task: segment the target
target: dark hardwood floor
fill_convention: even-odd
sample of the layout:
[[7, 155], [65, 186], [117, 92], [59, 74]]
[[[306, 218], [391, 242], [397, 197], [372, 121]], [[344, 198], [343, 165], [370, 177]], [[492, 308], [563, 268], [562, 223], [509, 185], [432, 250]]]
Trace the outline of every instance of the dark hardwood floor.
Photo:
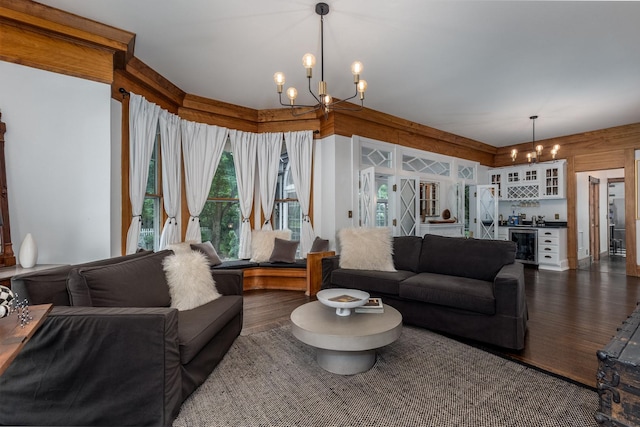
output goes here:
[[[488, 348], [490, 350], [588, 386], [595, 387], [597, 367], [596, 351], [604, 347], [615, 334], [616, 330], [633, 310], [640, 299], [640, 278], [629, 277], [603, 265], [601, 269], [593, 267], [588, 270], [570, 270], [562, 272], [543, 271], [532, 268], [525, 268], [527, 298], [529, 310], [529, 321], [525, 349], [520, 352], [506, 352], [498, 348]], [[298, 291], [246, 291], [245, 297], [243, 334], [249, 334], [286, 324], [292, 309], [313, 299]]]

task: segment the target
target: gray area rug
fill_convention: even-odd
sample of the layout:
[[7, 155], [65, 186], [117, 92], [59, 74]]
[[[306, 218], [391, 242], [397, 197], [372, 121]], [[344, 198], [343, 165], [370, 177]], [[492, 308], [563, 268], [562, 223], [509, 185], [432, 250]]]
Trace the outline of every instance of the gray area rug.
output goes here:
[[325, 371], [316, 364], [314, 350], [292, 337], [289, 325], [263, 332], [239, 337], [223, 360], [202, 386], [193, 393], [183, 405], [174, 426], [456, 426], [581, 427], [597, 425], [593, 416], [598, 407], [598, 393], [423, 329], [405, 326], [399, 340], [379, 350], [376, 364], [369, 372], [351, 376], [340, 376]]

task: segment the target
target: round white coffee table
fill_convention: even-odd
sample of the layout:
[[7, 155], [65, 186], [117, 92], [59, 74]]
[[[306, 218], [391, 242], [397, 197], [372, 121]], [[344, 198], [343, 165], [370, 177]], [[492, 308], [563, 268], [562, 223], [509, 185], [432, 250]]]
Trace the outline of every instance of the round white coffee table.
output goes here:
[[351, 375], [367, 371], [376, 363], [376, 349], [392, 343], [399, 338], [402, 328], [402, 315], [392, 307], [384, 304], [384, 313], [353, 313], [348, 316], [337, 316], [334, 308], [323, 305], [318, 300], [303, 305], [295, 309], [291, 314], [292, 332], [295, 337], [302, 342], [316, 348], [316, 360], [321, 367], [330, 372], [343, 375]]

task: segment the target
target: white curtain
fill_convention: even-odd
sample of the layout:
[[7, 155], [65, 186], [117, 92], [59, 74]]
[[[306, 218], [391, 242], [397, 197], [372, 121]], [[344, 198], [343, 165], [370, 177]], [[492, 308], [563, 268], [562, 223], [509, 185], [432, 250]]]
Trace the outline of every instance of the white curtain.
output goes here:
[[161, 143], [162, 165], [162, 180], [164, 205], [164, 209], [168, 217], [164, 225], [161, 235], [159, 249], [161, 250], [170, 244], [180, 242], [180, 228], [176, 219], [179, 211], [180, 203], [181, 180], [180, 171], [180, 125], [181, 119], [176, 115], [172, 114], [163, 109], [160, 114], [159, 121]]
[[282, 143], [282, 133], [261, 133], [258, 139], [258, 167], [260, 187], [260, 197], [262, 210], [265, 220], [262, 226], [262, 230], [272, 230], [273, 228], [270, 220], [272, 215], [274, 205], [279, 163], [281, 155]]
[[141, 217], [148, 176], [149, 165], [153, 150], [160, 109], [158, 105], [148, 102], [143, 96], [131, 93], [129, 104], [129, 167], [129, 190], [132, 209], [132, 220], [127, 233], [126, 254], [137, 252], [142, 220]]
[[313, 136], [312, 131], [302, 131], [298, 132], [286, 132], [284, 136], [291, 172], [303, 218], [301, 230], [300, 243], [301, 254], [305, 258], [312, 246], [315, 235], [309, 216], [310, 198], [311, 193]]
[[187, 206], [190, 214], [185, 240], [201, 241], [200, 223], [199, 216], [206, 202], [214, 175], [221, 157], [228, 133], [228, 129], [221, 127], [182, 120], [181, 125], [184, 162]]
[[254, 133], [250, 133], [234, 130], [230, 130], [229, 135], [233, 156], [238, 189], [238, 195], [242, 217], [241, 230], [238, 258], [243, 259], [251, 258], [251, 231], [250, 216], [253, 205], [257, 146], [258, 142], [258, 134]]

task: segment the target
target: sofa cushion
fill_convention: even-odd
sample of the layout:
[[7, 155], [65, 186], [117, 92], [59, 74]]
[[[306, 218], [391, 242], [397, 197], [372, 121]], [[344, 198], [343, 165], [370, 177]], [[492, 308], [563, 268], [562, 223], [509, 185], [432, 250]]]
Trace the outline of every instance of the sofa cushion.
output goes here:
[[336, 287], [340, 287], [363, 290], [372, 294], [381, 294], [398, 295], [398, 291], [399, 283], [416, 274], [412, 272], [400, 270], [399, 271], [391, 272], [368, 270], [344, 269], [336, 269], [331, 274], [331, 283]]
[[323, 239], [318, 236], [316, 236], [309, 251], [310, 252], [324, 252], [329, 251], [329, 240], [327, 239]]
[[162, 262], [165, 257], [174, 253], [169, 250], [159, 252], [127, 260], [119, 263], [104, 266], [75, 268], [70, 271], [67, 283], [70, 296], [71, 304], [75, 306], [81, 306], [144, 307], [168, 307], [170, 303], [169, 289], [163, 269]]
[[459, 237], [446, 237], [428, 234], [424, 236], [420, 257], [419, 272], [425, 272], [464, 277], [486, 281], [492, 281], [503, 265], [515, 263], [516, 243], [509, 241], [470, 239]]
[[257, 265], [258, 267], [271, 268], [293, 268], [306, 269], [307, 259], [295, 259], [293, 263], [275, 262], [264, 262]]
[[246, 260], [224, 260], [221, 265], [212, 266], [211, 269], [214, 270], [220, 269], [221, 270], [235, 270], [256, 267], [260, 264]]
[[285, 239], [275, 238], [274, 243], [274, 247], [269, 259], [268, 262], [291, 263], [295, 263], [295, 257], [299, 243], [298, 241], [284, 240]]
[[171, 298], [171, 306], [180, 310], [189, 310], [204, 304], [220, 297], [221, 295], [217, 290], [210, 268], [208, 257], [204, 253], [194, 250], [186, 253], [175, 253], [164, 258], [163, 262], [163, 266], [168, 285]]
[[282, 230], [253, 230], [251, 238], [251, 257], [250, 261], [255, 262], [268, 262], [273, 251], [275, 243], [275, 238], [287, 240], [291, 240], [291, 230], [286, 229]]
[[17, 275], [12, 278], [11, 283], [12, 288], [21, 298], [27, 298], [31, 305], [51, 303], [57, 306], [66, 306], [70, 305], [69, 295], [67, 289], [67, 280], [69, 273], [73, 268], [97, 266], [117, 263], [125, 260], [148, 255], [154, 252], [150, 251], [143, 251], [132, 254], [94, 261], [89, 262], [77, 265], [66, 265], [44, 270]]
[[445, 306], [489, 315], [495, 315], [495, 301], [492, 282], [485, 281], [463, 277], [449, 276], [431, 273], [420, 273], [403, 281], [399, 286], [399, 296], [407, 299]]
[[418, 272], [418, 268], [423, 239], [417, 236], [395, 236], [393, 242], [393, 259], [396, 270], [404, 270]]
[[219, 332], [236, 316], [241, 312], [243, 305], [242, 296], [236, 295], [231, 295], [227, 296], [223, 296], [215, 300], [191, 310], [180, 311], [178, 315], [178, 337], [179, 343], [181, 364], [188, 364], [213, 338]]
[[340, 268], [383, 271], [395, 271], [393, 260], [393, 242], [390, 228], [386, 227], [358, 227], [354, 228], [343, 228], [338, 233], [338, 239], [340, 247]]
[[211, 242], [207, 240], [207, 242], [200, 243], [190, 244], [190, 248], [194, 251], [198, 251], [204, 254], [208, 258], [210, 266], [213, 266], [222, 264], [222, 261], [216, 251]]

